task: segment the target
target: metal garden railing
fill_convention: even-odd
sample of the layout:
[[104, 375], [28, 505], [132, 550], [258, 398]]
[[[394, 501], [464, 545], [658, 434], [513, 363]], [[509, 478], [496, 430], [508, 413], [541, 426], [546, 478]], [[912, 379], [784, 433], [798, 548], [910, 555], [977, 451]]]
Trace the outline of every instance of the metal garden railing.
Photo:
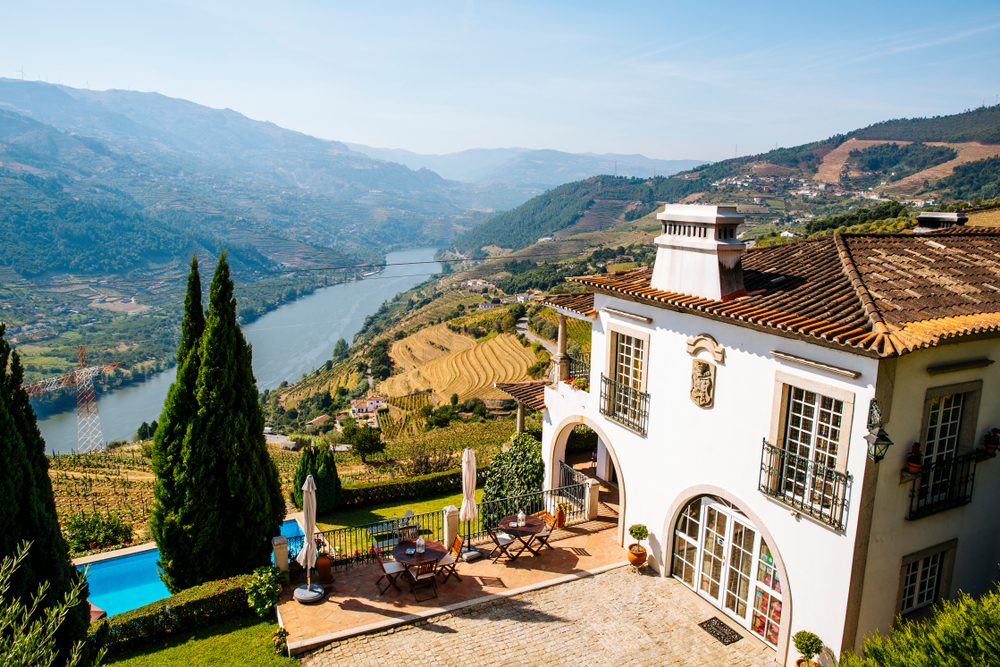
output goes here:
[[818, 464], [807, 457], [799, 456], [783, 448], [772, 445], [764, 439], [763, 443], [761, 465], [759, 477], [759, 491], [838, 530], [844, 528], [844, 516], [850, 477], [832, 468]]
[[580, 353], [576, 356], [570, 356], [569, 373], [569, 381], [581, 378], [589, 380], [590, 376], [590, 353]]
[[600, 408], [601, 414], [644, 436], [647, 434], [649, 410], [649, 394], [612, 380], [601, 374], [601, 385]]
[[[438, 510], [403, 518], [389, 519], [372, 523], [319, 532], [313, 538], [319, 540], [319, 552], [331, 556], [335, 568], [346, 569], [356, 565], [374, 562], [376, 553], [383, 554], [391, 550], [397, 544], [396, 529], [405, 525], [418, 525], [420, 536], [438, 541], [444, 540], [444, 511]], [[584, 484], [574, 484], [556, 489], [486, 502], [479, 505], [476, 519], [470, 522], [459, 521], [459, 534], [463, 537], [470, 535], [473, 542], [489, 540], [484, 526], [496, 528], [502, 518], [522, 511], [529, 515], [545, 509], [554, 515], [559, 504], [565, 503], [567, 522], [585, 517], [586, 496]], [[305, 536], [287, 537], [289, 560], [295, 558], [303, 547]]]
[[585, 474], [574, 469], [564, 462], [560, 462], [561, 480], [561, 486], [565, 487], [568, 486], [580, 484], [587, 484], [589, 479]]
[[966, 504], [971, 502], [977, 460], [975, 452], [947, 458], [924, 467], [919, 476], [913, 481], [910, 493], [911, 503], [907, 520], [914, 520]]

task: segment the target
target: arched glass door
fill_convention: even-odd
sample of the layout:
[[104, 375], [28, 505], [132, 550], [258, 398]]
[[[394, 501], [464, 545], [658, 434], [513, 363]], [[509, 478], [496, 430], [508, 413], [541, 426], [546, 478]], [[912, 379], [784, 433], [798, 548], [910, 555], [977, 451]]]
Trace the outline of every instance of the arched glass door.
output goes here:
[[685, 507], [675, 528], [672, 574], [773, 647], [777, 644], [781, 618], [781, 585], [770, 549], [757, 530], [742, 512], [723, 500], [707, 495], [692, 501]]

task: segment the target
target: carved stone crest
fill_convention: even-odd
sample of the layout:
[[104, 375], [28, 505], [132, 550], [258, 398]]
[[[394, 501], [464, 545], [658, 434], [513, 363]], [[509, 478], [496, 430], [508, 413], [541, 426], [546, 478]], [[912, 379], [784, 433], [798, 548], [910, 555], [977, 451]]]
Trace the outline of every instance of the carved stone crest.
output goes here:
[[695, 403], [703, 408], [711, 408], [714, 403], [714, 399], [716, 368], [715, 364], [699, 359], [693, 359], [690, 396]]
[[709, 361], [697, 358], [698, 353], [703, 350], [708, 351], [716, 363], [724, 363], [725, 357], [725, 349], [715, 341], [713, 337], [707, 334], [701, 334], [687, 341], [687, 350], [689, 354], [696, 357], [692, 363], [691, 389], [690, 393], [691, 399], [701, 408], [713, 408], [716, 382], [716, 364]]

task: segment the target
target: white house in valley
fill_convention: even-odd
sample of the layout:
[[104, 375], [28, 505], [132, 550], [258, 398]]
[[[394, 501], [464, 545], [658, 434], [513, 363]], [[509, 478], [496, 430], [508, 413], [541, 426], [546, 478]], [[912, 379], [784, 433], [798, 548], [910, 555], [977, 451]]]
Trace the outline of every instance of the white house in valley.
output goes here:
[[[983, 436], [1000, 422], [1000, 266], [1000, 233], [959, 227], [921, 235], [838, 234], [803, 242], [746, 250], [735, 234], [742, 219], [733, 207], [669, 205], [657, 217], [662, 221], [655, 266], [626, 272], [568, 279], [590, 290], [543, 299], [560, 314], [560, 335], [556, 383], [534, 382], [509, 390], [519, 401], [544, 400], [543, 454], [549, 487], [557, 486], [569, 432], [583, 423], [599, 437], [597, 475], [619, 489], [619, 535], [624, 547], [629, 525], [646, 524], [651, 565], [714, 605], [729, 621], [772, 648], [779, 663], [792, 665], [798, 656], [789, 638], [801, 629], [815, 632], [833, 652], [860, 647], [866, 635], [890, 632], [897, 614], [920, 616], [936, 599], [987, 592], [1000, 573], [1000, 462], [982, 448]], [[566, 321], [570, 316], [592, 322], [590, 368], [566, 356]], [[918, 443], [922, 472], [912, 475], [905, 470], [912, 443]], [[589, 376], [589, 393], [569, 385], [571, 370]]]

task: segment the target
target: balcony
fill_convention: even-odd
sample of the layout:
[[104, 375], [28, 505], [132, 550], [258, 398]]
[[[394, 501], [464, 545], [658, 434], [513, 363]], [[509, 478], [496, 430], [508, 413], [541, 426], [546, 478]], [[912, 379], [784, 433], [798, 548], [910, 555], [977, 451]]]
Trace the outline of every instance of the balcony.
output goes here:
[[764, 439], [763, 443], [759, 483], [759, 490], [766, 495], [837, 530], [843, 529], [847, 493], [850, 479], [848, 475], [795, 454], [788, 450], [772, 445]]
[[911, 501], [907, 520], [914, 520], [954, 508], [971, 502], [977, 457], [975, 452], [943, 459], [925, 467], [913, 480], [910, 495]]
[[569, 359], [569, 374], [568, 379], [571, 383], [574, 380], [582, 378], [589, 381], [590, 375], [590, 353], [580, 353], [575, 357], [571, 356]]
[[647, 435], [649, 408], [649, 394], [619, 383], [601, 374], [600, 410], [601, 414], [643, 436]]

